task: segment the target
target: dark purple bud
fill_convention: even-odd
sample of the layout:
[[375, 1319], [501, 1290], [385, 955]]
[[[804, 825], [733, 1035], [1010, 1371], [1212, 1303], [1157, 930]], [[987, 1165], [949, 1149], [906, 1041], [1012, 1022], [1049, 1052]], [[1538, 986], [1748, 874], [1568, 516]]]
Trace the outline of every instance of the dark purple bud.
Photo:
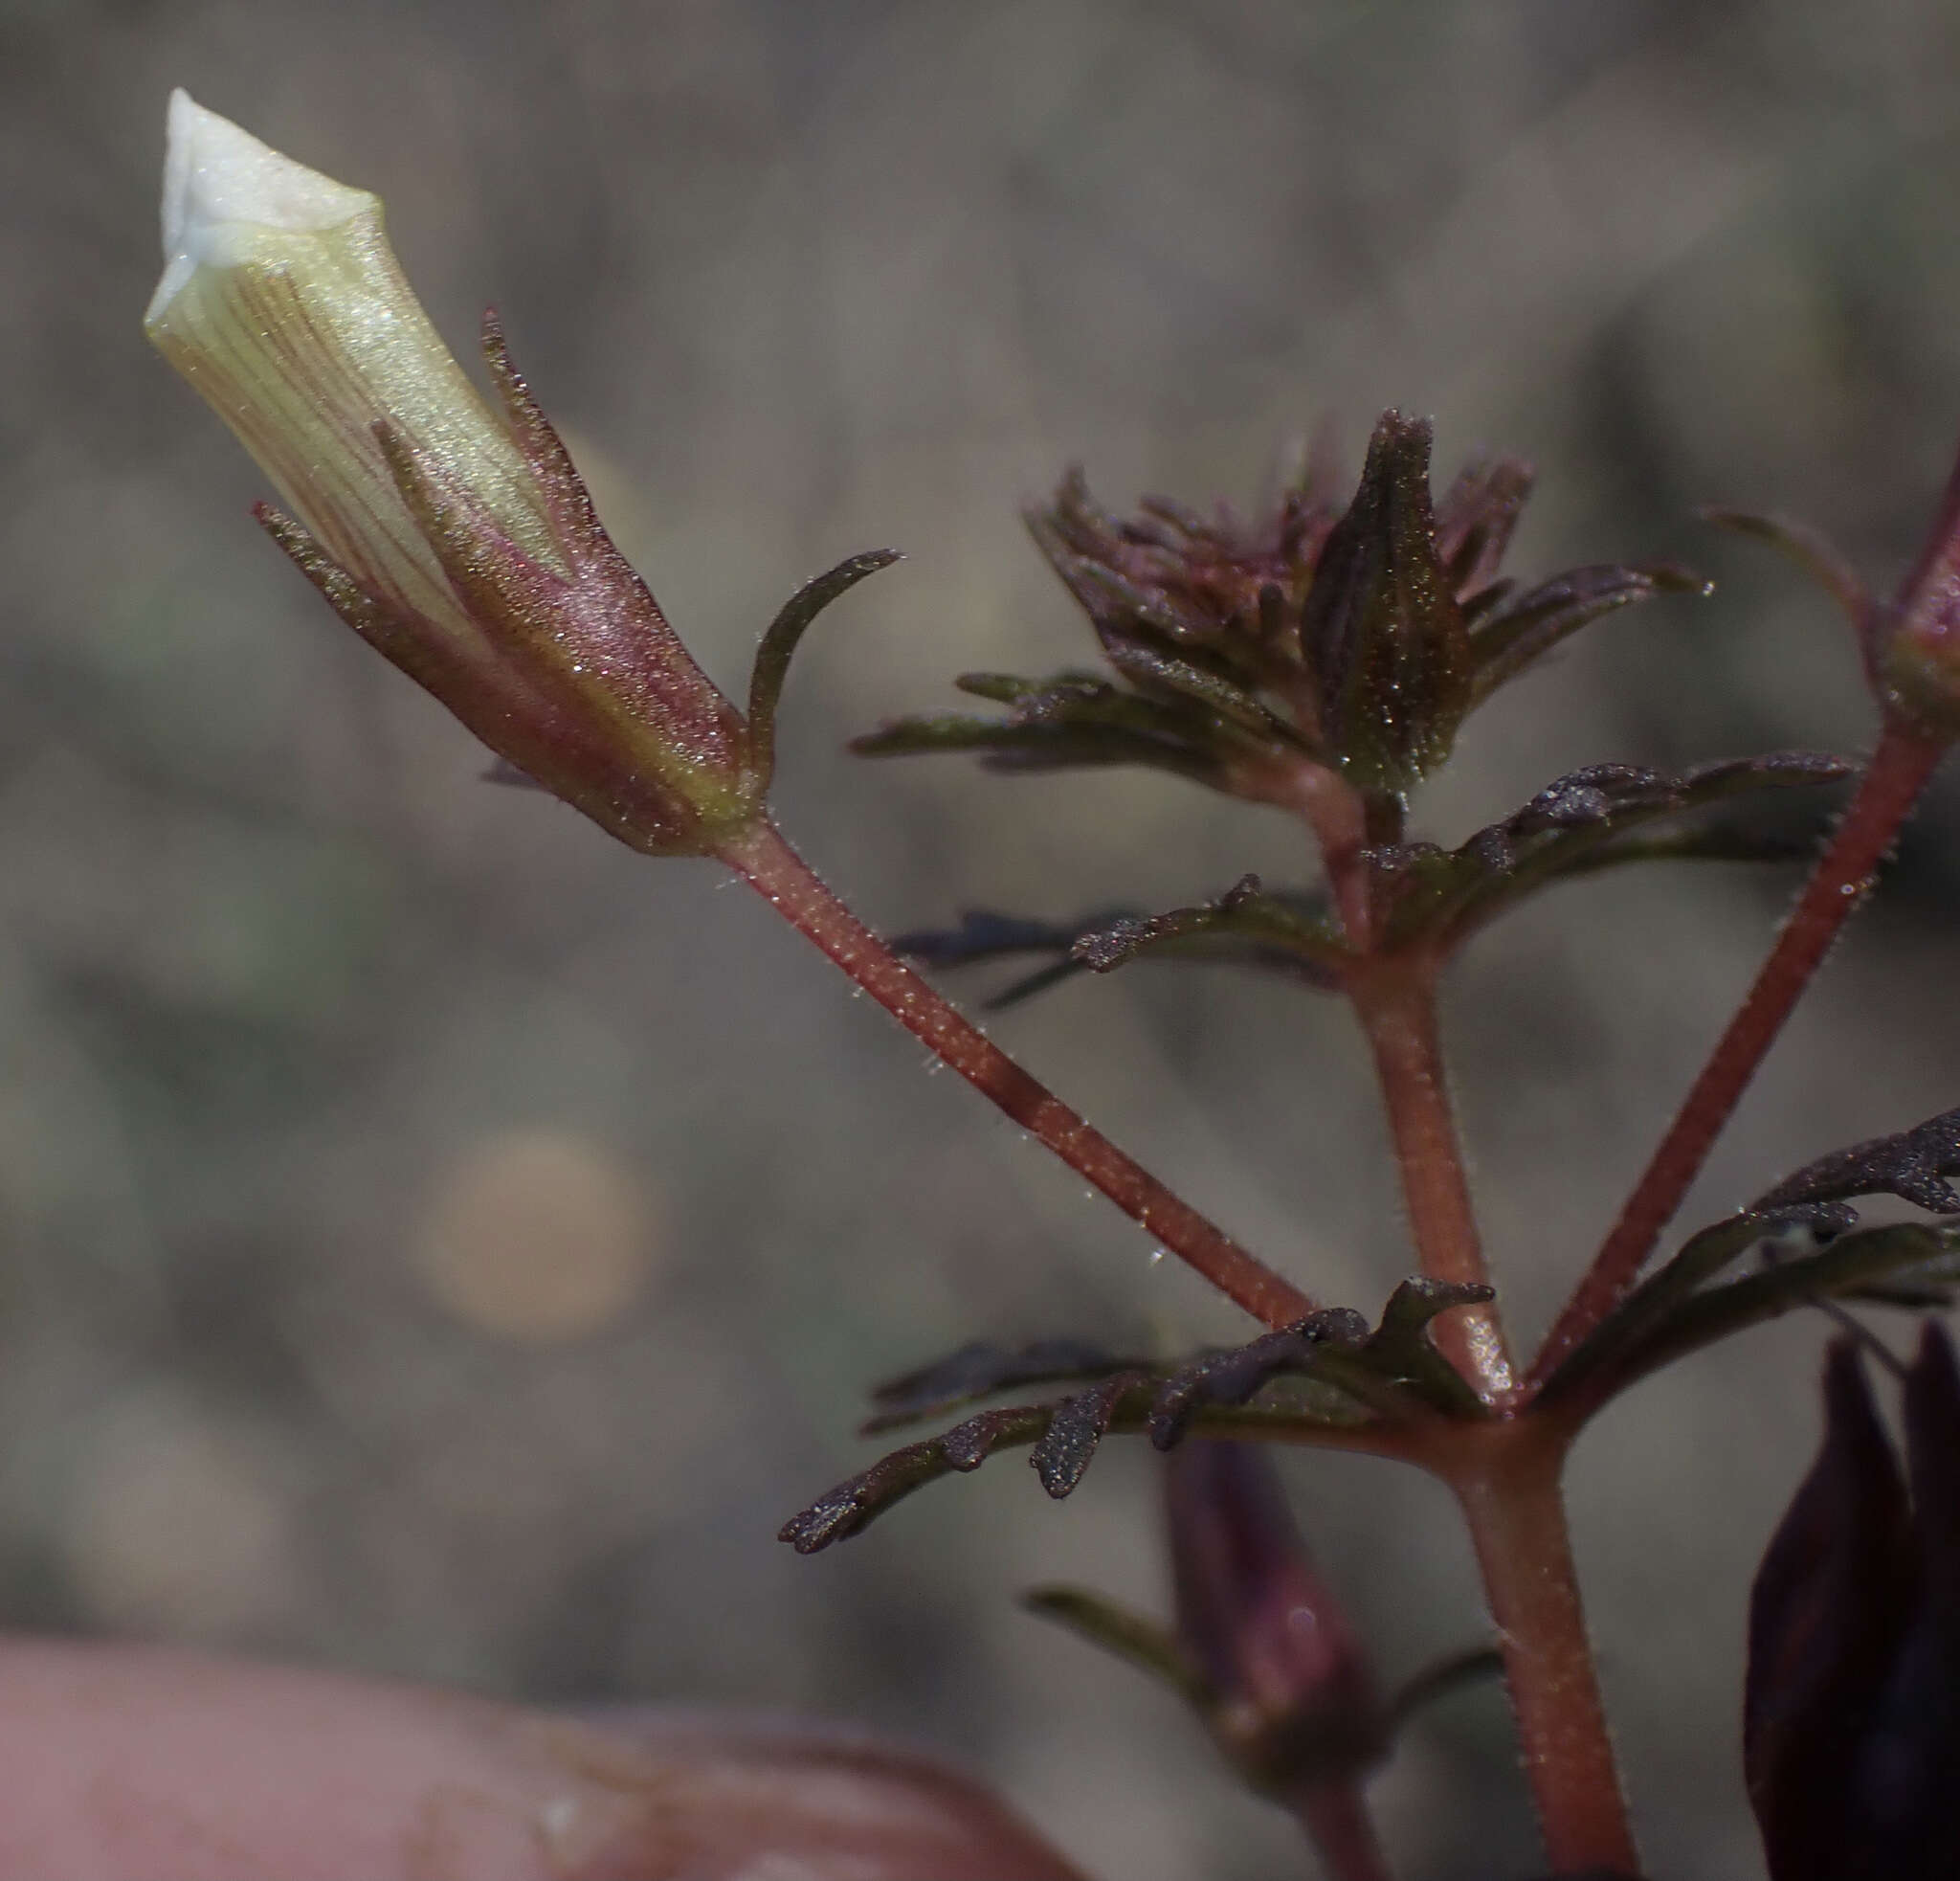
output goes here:
[[1296, 1794], [1303, 1784], [1354, 1774], [1377, 1762], [1387, 1750], [1387, 1725], [1362, 1645], [1303, 1545], [1268, 1455], [1257, 1444], [1190, 1439], [1166, 1457], [1166, 1501], [1179, 1636], [1213, 1696], [1210, 1717], [1214, 1735], [1257, 1785]]
[[1753, 1588], [1745, 1722], [1745, 1767], [1773, 1881], [1932, 1881], [1953, 1874], [1960, 1845], [1960, 1381], [1946, 1335], [1929, 1327], [1904, 1394], [1912, 1502], [1852, 1344], [1834, 1345], [1825, 1367], [1826, 1427], [1819, 1454], [1771, 1544]]
[[1865, 609], [1861, 638], [1873, 683], [1889, 714], [1906, 719], [1915, 728], [1944, 743], [1960, 736], [1960, 463], [1956, 463], [1948, 482], [1934, 525], [1917, 562], [1891, 603]]
[[1458, 726], [1472, 705], [1473, 661], [1468, 627], [1439, 556], [1429, 482], [1431, 427], [1391, 410], [1377, 423], [1355, 499], [1323, 549], [1303, 616], [1303, 653], [1320, 692], [1323, 738], [1350, 782], [1367, 789], [1402, 794], [1448, 755]]
[[1855, 1841], [1838, 1874], [1883, 1876], [1888, 1881], [1937, 1881], [1960, 1869], [1960, 1377], [1945, 1332], [1929, 1323], [1905, 1383], [1904, 1404], [1916, 1571], [1911, 1613], [1857, 1758], [1853, 1794]]

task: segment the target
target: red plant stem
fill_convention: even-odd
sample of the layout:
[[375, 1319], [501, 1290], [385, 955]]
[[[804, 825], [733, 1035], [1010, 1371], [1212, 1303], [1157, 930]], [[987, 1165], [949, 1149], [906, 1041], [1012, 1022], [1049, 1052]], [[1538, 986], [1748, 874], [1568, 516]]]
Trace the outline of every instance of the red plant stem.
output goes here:
[[924, 979], [907, 967], [837, 899], [773, 826], [764, 820], [732, 840], [718, 853], [791, 922], [927, 1047], [1153, 1236], [1237, 1304], [1272, 1329], [1290, 1325], [1315, 1310], [1315, 1302], [1247, 1251], [1116, 1147], [996, 1046]]
[[1502, 1649], [1524, 1768], [1538, 1813], [1549, 1868], [1558, 1873], [1603, 1872], [1633, 1875], [1637, 1861], [1588, 1638], [1559, 1483], [1565, 1445], [1559, 1438], [1546, 1439], [1526, 1420], [1482, 1427], [1483, 1454], [1450, 1477], [1467, 1521]]
[[1294, 1810], [1320, 1857], [1327, 1881], [1392, 1881], [1392, 1872], [1379, 1844], [1358, 1778], [1331, 1778], [1305, 1787], [1294, 1803]]
[[1532, 1367], [1530, 1383], [1539, 1383], [1597, 1326], [1626, 1294], [1702, 1168], [1718, 1136], [1839, 930], [1869, 894], [1878, 868], [1944, 753], [1944, 746], [1894, 721], [1887, 724], [1858, 791], [1743, 1003], [1722, 1037], [1624, 1206], [1620, 1217], [1547, 1338]]
[[1361, 795], [1334, 773], [1318, 764], [1301, 764], [1272, 799], [1283, 807], [1294, 807], [1311, 831], [1320, 850], [1331, 895], [1348, 944], [1357, 953], [1366, 952], [1370, 944], [1371, 917], [1369, 878], [1362, 852], [1368, 841], [1366, 808]]
[[[1374, 1056], [1421, 1272], [1437, 1281], [1484, 1285], [1487, 1273], [1443, 1065], [1437, 1018], [1435, 974], [1425, 966], [1400, 967], [1391, 974], [1359, 972], [1350, 978], [1349, 993]], [[1439, 1347], [1488, 1401], [1503, 1402], [1515, 1387], [1512, 1367], [1496, 1311], [1488, 1306], [1460, 1309], [1437, 1319], [1433, 1335]]]

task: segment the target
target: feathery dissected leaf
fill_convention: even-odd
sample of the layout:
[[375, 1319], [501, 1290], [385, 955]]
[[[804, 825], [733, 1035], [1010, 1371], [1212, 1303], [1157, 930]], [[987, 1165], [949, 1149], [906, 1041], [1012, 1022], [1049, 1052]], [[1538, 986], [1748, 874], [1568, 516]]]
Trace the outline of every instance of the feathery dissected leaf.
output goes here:
[[925, 1418], [999, 1392], [1028, 1385], [1095, 1378], [1136, 1366], [1140, 1361], [1117, 1357], [1087, 1342], [1066, 1339], [1048, 1339], [1011, 1349], [974, 1341], [943, 1359], [880, 1385], [871, 1393], [876, 1414], [859, 1428], [868, 1436]]
[[1677, 775], [1617, 763], [1591, 766], [1557, 779], [1512, 815], [1479, 831], [1453, 851], [1417, 841], [1370, 850], [1375, 904], [1387, 944], [1447, 941], [1465, 935], [1534, 889], [1558, 879], [1680, 851], [1644, 849], [1634, 835], [1665, 818], [1688, 815], [1747, 793], [1830, 783], [1849, 774], [1853, 767], [1838, 757], [1811, 752], [1776, 752], [1700, 766]]
[[[1853, 1210], [1813, 1203], [1764, 1215], [1745, 1213], [1693, 1239], [1673, 1263], [1634, 1293], [1545, 1383], [1542, 1402], [1575, 1402], [1587, 1414], [1636, 1381], [1673, 1361], [1785, 1312], [1829, 1300], [1870, 1296], [1904, 1281], [1952, 1280], [1960, 1261], [1960, 1221], [1952, 1219], [1854, 1228], [1842, 1225]], [[1814, 1250], [1779, 1259], [1760, 1270], [1718, 1286], [1695, 1287], [1696, 1272], [1725, 1264], [1750, 1245], [1780, 1241]]]
[[1619, 608], [1665, 593], [1707, 595], [1713, 585], [1670, 563], [1640, 567], [1607, 565], [1571, 570], [1509, 601], [1481, 620], [1471, 635], [1472, 701], [1479, 704], [1589, 623]]
[[894, 1452], [827, 1493], [785, 1525], [780, 1537], [808, 1554], [856, 1533], [894, 1503], [948, 1472], [971, 1470], [997, 1447], [1032, 1445], [1031, 1460], [1050, 1496], [1064, 1497], [1077, 1486], [1106, 1434], [1147, 1430], [1157, 1447], [1169, 1450], [1192, 1430], [1367, 1448], [1392, 1447], [1393, 1432], [1427, 1418], [1483, 1416], [1482, 1404], [1429, 1344], [1428, 1327], [1439, 1311], [1491, 1298], [1490, 1290], [1415, 1279], [1396, 1289], [1374, 1331], [1352, 1310], [1329, 1309], [1242, 1347], [1148, 1365], [1121, 1361], [1071, 1341], [1050, 1341], [1011, 1353], [972, 1346], [881, 1388], [874, 1429], [911, 1420], [929, 1402], [949, 1403], [1037, 1377], [1085, 1379], [1082, 1388], [1053, 1401], [981, 1411], [949, 1430]]
[[1141, 956], [1236, 966], [1278, 974], [1319, 988], [1332, 985], [1347, 952], [1321, 897], [1266, 892], [1257, 876], [1247, 876], [1216, 901], [1152, 916], [1129, 909], [1100, 910], [1064, 924], [1029, 920], [980, 909], [966, 912], [958, 929], [909, 931], [894, 939], [895, 950], [933, 965], [959, 966], [1035, 953], [1051, 955], [1050, 964], [1008, 986], [986, 1002], [991, 1010], [1011, 1005], [1066, 978], [1087, 972], [1105, 973]]
[[1295, 970], [1317, 983], [1332, 984], [1348, 954], [1336, 927], [1318, 907], [1297, 899], [1266, 894], [1260, 877], [1248, 873], [1215, 901], [1174, 909], [1155, 917], [1120, 916], [1077, 934], [1071, 946], [1072, 956], [1095, 973], [1107, 973], [1142, 955], [1201, 939], [1233, 943], [1236, 947], [1214, 957], [1280, 955], [1295, 963]]
[[1934, 1213], [1960, 1213], [1960, 1195], [1943, 1178], [1960, 1172], [1960, 1108], [1940, 1114], [1907, 1131], [1871, 1139], [1815, 1160], [1776, 1185], [1751, 1206], [1758, 1210], [1889, 1194]]

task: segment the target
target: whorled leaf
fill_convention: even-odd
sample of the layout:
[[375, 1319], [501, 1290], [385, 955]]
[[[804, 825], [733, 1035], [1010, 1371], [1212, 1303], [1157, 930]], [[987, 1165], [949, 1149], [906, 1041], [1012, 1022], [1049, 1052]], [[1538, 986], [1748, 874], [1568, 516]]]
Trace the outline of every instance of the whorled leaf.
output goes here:
[[1101, 926], [1079, 932], [1070, 946], [1071, 956], [1094, 973], [1107, 973], [1144, 954], [1202, 938], [1229, 940], [1261, 955], [1280, 954], [1297, 963], [1297, 971], [1317, 983], [1333, 984], [1348, 955], [1336, 926], [1320, 910], [1294, 899], [1266, 894], [1260, 877], [1248, 873], [1214, 902], [1177, 908], [1154, 917], [1119, 916]]
[[1385, 945], [1399, 946], [1417, 940], [1447, 944], [1462, 938], [1521, 897], [1555, 880], [1657, 855], [1694, 854], [1691, 838], [1654, 850], [1632, 837], [1659, 820], [1697, 812], [1742, 794], [1837, 782], [1854, 769], [1844, 760], [1818, 752], [1776, 752], [1704, 765], [1676, 775], [1619, 763], [1591, 766], [1558, 778], [1512, 815], [1479, 831], [1453, 851], [1419, 842], [1370, 848], [1371, 888]]
[[942, 1359], [876, 1387], [870, 1395], [877, 1411], [860, 1428], [860, 1434], [870, 1435], [900, 1426], [998, 1393], [1027, 1385], [1090, 1379], [1136, 1367], [1140, 1361], [1118, 1357], [1088, 1342], [1069, 1339], [1048, 1339], [1011, 1349], [973, 1341]]
[[[1222, 512], [1211, 520], [1164, 498], [1146, 499], [1139, 514], [1118, 521], [1094, 503], [1080, 468], [1069, 471], [1049, 505], [1030, 511], [1026, 520], [1037, 546], [1090, 619], [1100, 642], [1113, 661], [1131, 653], [1179, 656], [1255, 697], [1270, 689], [1285, 697], [1296, 695], [1303, 663], [1297, 628], [1299, 608], [1321, 547], [1339, 514], [1339, 504], [1303, 485], [1287, 491], [1276, 514], [1249, 527]], [[1293, 734], [1310, 739], [1310, 720], [1293, 715]]]
[[1111, 663], [1142, 692], [1169, 698], [1215, 716], [1216, 721], [1229, 724], [1260, 740], [1264, 747], [1294, 745], [1306, 751], [1306, 743], [1242, 685], [1195, 661], [1127, 643], [1108, 650]]
[[1960, 1108], [1937, 1115], [1909, 1130], [1868, 1140], [1816, 1159], [1770, 1190], [1751, 1206], [1759, 1210], [1889, 1194], [1933, 1213], [1960, 1213], [1960, 1194], [1943, 1178], [1960, 1173]]
[[1674, 861], [1788, 862], [1812, 859], [1817, 851], [1821, 826], [1799, 835], [1772, 829], [1754, 829], [1736, 823], [1718, 822], [1683, 829], [1613, 839], [1559, 867], [1556, 880], [1569, 881], [1629, 863]]
[[1087, 915], [1075, 922], [1056, 923], [982, 909], [964, 910], [957, 929], [909, 930], [893, 937], [893, 950], [931, 966], [961, 966], [1024, 954], [1067, 952], [1079, 936], [1120, 919], [1137, 918], [1131, 910], [1112, 908]]
[[[1846, 761], [1821, 753], [1782, 752], [1712, 764], [1675, 775], [1625, 765], [1592, 766], [1557, 780], [1511, 816], [1478, 832], [1453, 851], [1421, 841], [1385, 843], [1367, 851], [1384, 946], [1455, 944], [1537, 888], [1635, 862], [1661, 861], [1790, 861], [1810, 853], [1810, 841], [1722, 823], [1656, 828], [1747, 793], [1835, 782], [1850, 773]], [[1258, 876], [1248, 874], [1217, 899], [1151, 915], [1133, 909], [1102, 909], [1061, 923], [980, 910], [966, 912], [955, 929], [918, 929], [897, 937], [896, 949], [931, 965], [961, 966], [1031, 953], [1048, 961], [988, 999], [989, 1009], [1003, 1009], [1084, 972], [1105, 973], [1141, 957], [1233, 965], [1275, 973], [1322, 991], [1337, 987], [1352, 957], [1325, 894], [1267, 889]]]
[[1435, 506], [1435, 551], [1454, 594], [1466, 611], [1490, 605], [1483, 597], [1502, 598], [1497, 576], [1520, 514], [1533, 487], [1536, 476], [1530, 463], [1515, 459], [1497, 459], [1466, 465]]
[[1318, 988], [1332, 986], [1346, 951], [1320, 897], [1266, 892], [1258, 877], [1247, 876], [1215, 902], [1151, 916], [1131, 909], [1104, 909], [1067, 923], [1041, 922], [979, 909], [964, 913], [958, 929], [915, 930], [896, 937], [895, 950], [932, 965], [960, 966], [1034, 953], [1049, 955], [1050, 964], [1010, 985], [985, 1002], [990, 1009], [1000, 1010], [1078, 974], [1107, 972], [1140, 955], [1241, 967], [1277, 974]]
[[1029, 1461], [1051, 1498], [1063, 1499], [1075, 1489], [1119, 1414], [1144, 1401], [1153, 1406], [1161, 1385], [1148, 1370], [1125, 1371], [1101, 1379], [1055, 1404], [1050, 1423], [1036, 1444]]
[[1228, 710], [1219, 696], [1200, 697], [1202, 672], [1189, 663], [1158, 659], [1151, 668], [1160, 687], [1149, 695], [1074, 670], [1039, 680], [994, 674], [967, 674], [955, 682], [962, 689], [1007, 705], [1005, 717], [990, 718], [954, 714], [900, 718], [851, 741], [850, 749], [861, 756], [885, 756], [943, 752], [975, 752], [993, 771], [1030, 772], [1132, 765], [1164, 770], [1214, 788], [1232, 790], [1237, 768], [1269, 764], [1276, 747], [1291, 735], [1267, 714], [1242, 701]]
[[[1328, 1309], [1245, 1346], [1147, 1366], [1123, 1364], [1056, 1401], [982, 1411], [941, 1434], [897, 1450], [825, 1494], [784, 1526], [779, 1538], [809, 1554], [854, 1534], [897, 1501], [947, 1473], [971, 1470], [999, 1447], [1032, 1445], [1031, 1461], [1050, 1496], [1064, 1497], [1077, 1486], [1106, 1434], [1146, 1429], [1158, 1448], [1169, 1449], [1192, 1430], [1250, 1437], [1283, 1433], [1288, 1440], [1373, 1448], [1397, 1429], [1435, 1416], [1481, 1416], [1482, 1404], [1429, 1343], [1429, 1323], [1442, 1310], [1489, 1299], [1491, 1290], [1415, 1279], [1395, 1289], [1375, 1330], [1352, 1310]], [[1064, 1352], [1089, 1370], [1117, 1364], [1068, 1341], [1007, 1355], [972, 1346], [883, 1388], [894, 1407], [880, 1416], [897, 1423], [914, 1414], [906, 1407], [938, 1392], [985, 1393], [1018, 1364], [1034, 1367]]]
[[[1500, 571], [1533, 478], [1528, 463], [1502, 458], [1470, 464], [1438, 499], [1430, 492], [1431, 426], [1392, 409], [1376, 423], [1361, 476], [1348, 500], [1325, 451], [1250, 519], [1151, 498], [1126, 517], [1101, 508], [1078, 469], [1026, 517], [1037, 546], [1088, 618], [1117, 683], [1071, 672], [1044, 682], [978, 674], [962, 683], [1008, 707], [998, 720], [960, 715], [901, 718], [855, 743], [865, 755], [969, 750], [1000, 772], [1143, 764], [1246, 799], [1296, 809], [1316, 767], [1337, 773], [1375, 807], [1395, 805], [1447, 756], [1461, 720], [1496, 687], [1600, 614], [1661, 593], [1704, 591], [1706, 585], [1670, 565], [1582, 567], [1526, 589]], [[1370, 816], [1373, 841], [1397, 840]]]
[[1642, 566], [1601, 565], [1568, 571], [1511, 600], [1480, 621], [1470, 637], [1472, 704], [1480, 704], [1586, 625], [1616, 609], [1667, 593], [1708, 595], [1713, 585], [1672, 564]]
[[[1538, 1400], [1548, 1409], [1564, 1405], [1585, 1417], [1631, 1384], [1682, 1356], [1793, 1310], [1893, 1288], [1902, 1280], [1952, 1280], [1960, 1261], [1960, 1219], [1854, 1228], [1842, 1224], [1854, 1212], [1827, 1203], [1807, 1204], [1768, 1214], [1744, 1213], [1694, 1238], [1675, 1259], [1628, 1298], [1546, 1382]], [[1698, 1284], [1753, 1244], [1780, 1243], [1784, 1256], [1748, 1276], [1715, 1286]], [[1813, 1251], [1790, 1254], [1792, 1243]]]
[[1090, 970], [1071, 953], [1076, 939], [1119, 921], [1145, 918], [1132, 909], [1103, 909], [1066, 923], [1046, 922], [984, 910], [965, 910], [956, 929], [913, 929], [893, 937], [893, 951], [931, 966], [958, 967], [1030, 954], [1047, 955], [1047, 964], [1018, 977], [982, 1002], [984, 1010], [1000, 1011]]
[[1839, 1204], [1818, 1204], [1787, 1209], [1746, 1209], [1694, 1234], [1672, 1258], [1636, 1288], [1547, 1380], [1541, 1398], [1548, 1403], [1587, 1387], [1591, 1380], [1612, 1371], [1658, 1331], [1682, 1303], [1753, 1248], [1779, 1243], [1786, 1252], [1810, 1253], [1857, 1224], [1857, 1212]]
[[[891, 1507], [919, 1489], [948, 1474], [973, 1470], [996, 1449], [1032, 1446], [1045, 1436], [1058, 1412], [1071, 1400], [1016, 1406], [982, 1412], [936, 1437], [904, 1446], [836, 1486], [783, 1525], [778, 1536], [801, 1554], [813, 1554], [858, 1533]], [[1306, 1389], [1276, 1390], [1265, 1404], [1207, 1410], [1197, 1427], [1218, 1435], [1346, 1446], [1352, 1434], [1371, 1422], [1367, 1412], [1340, 1393], [1309, 1384]], [[1118, 1397], [1103, 1432], [1141, 1432], [1161, 1380], [1156, 1375], [1138, 1373]], [[1059, 1485], [1069, 1453], [1051, 1452]]]
[[898, 1449], [824, 1494], [783, 1525], [778, 1536], [801, 1554], [813, 1554], [855, 1534], [905, 1496], [950, 1472], [972, 1470], [997, 1446], [1030, 1444], [1048, 1427], [1051, 1406], [1026, 1404], [980, 1413], [940, 1435]]

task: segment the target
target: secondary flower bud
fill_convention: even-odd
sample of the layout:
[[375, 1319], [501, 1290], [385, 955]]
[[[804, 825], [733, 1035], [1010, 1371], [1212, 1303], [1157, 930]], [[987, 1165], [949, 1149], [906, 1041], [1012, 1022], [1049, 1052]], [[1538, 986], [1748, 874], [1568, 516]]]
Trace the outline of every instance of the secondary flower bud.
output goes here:
[[1824, 569], [1826, 580], [1855, 618], [1871, 681], [1888, 718], [1945, 747], [1960, 738], [1960, 462], [1950, 474], [1931, 527], [1913, 565], [1889, 601], [1879, 601], [1866, 595], [1857, 578], [1828, 548], [1820, 554], [1799, 536], [1795, 543], [1801, 558]]
[[1258, 1445], [1192, 1439], [1166, 1458], [1165, 1497], [1180, 1639], [1211, 1694], [1211, 1724], [1216, 1739], [1257, 1786], [1296, 1797], [1319, 1782], [1349, 1780], [1380, 1760], [1388, 1749], [1388, 1727], [1365, 1652], [1343, 1610], [1314, 1565], [1293, 1522], [1272, 1461]]
[[1902, 1471], [1853, 1345], [1834, 1346], [1825, 1374], [1825, 1429], [1818, 1455], [1764, 1556], [1752, 1591], [1744, 1727], [1744, 1767], [1772, 1881], [1841, 1881], [1869, 1874], [1890, 1881], [1930, 1881], [1951, 1873], [1960, 1834], [1960, 1370], [1944, 1331], [1929, 1324], [1904, 1381], [1903, 1408], [1906, 1467]]
[[743, 718], [696, 666], [647, 590], [606, 537], [568, 455], [509, 362], [495, 320], [486, 316], [483, 351], [503, 409], [491, 411], [434, 330], [387, 244], [378, 199], [297, 165], [177, 91], [170, 103], [163, 210], [166, 268], [145, 321], [148, 336], [225, 420], [273, 481], [293, 514], [258, 507], [259, 521], [351, 626], [436, 697], [501, 757], [635, 848], [651, 853], [706, 853], [756, 817], [768, 779]]

